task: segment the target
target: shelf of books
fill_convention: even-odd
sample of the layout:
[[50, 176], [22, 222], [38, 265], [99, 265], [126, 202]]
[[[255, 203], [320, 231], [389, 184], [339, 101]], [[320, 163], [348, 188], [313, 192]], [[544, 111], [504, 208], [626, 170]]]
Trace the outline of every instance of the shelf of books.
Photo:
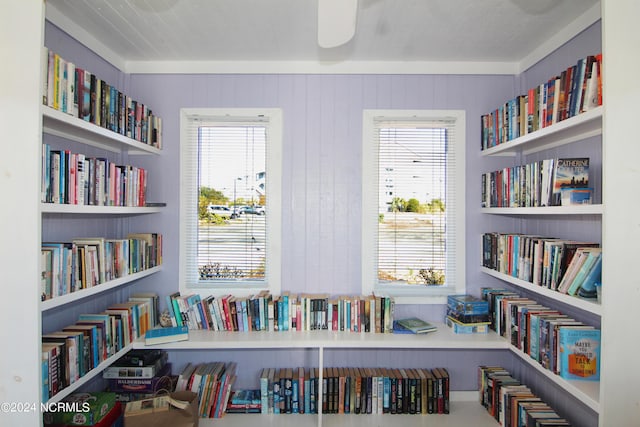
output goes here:
[[52, 403], [60, 401], [82, 387], [90, 382], [94, 378], [102, 373], [102, 371], [124, 355], [132, 349], [132, 344], [128, 344], [116, 353], [102, 362], [100, 364], [71, 384], [58, 392], [46, 402]]
[[597, 303], [595, 299], [587, 299], [569, 295], [558, 292], [543, 286], [534, 285], [533, 283], [513, 277], [485, 267], [481, 267], [481, 271], [488, 275], [492, 276], [516, 286], [527, 290], [537, 294], [542, 295], [548, 298], [579, 309], [588, 312], [598, 315], [602, 315], [602, 310], [601, 305]]
[[106, 282], [98, 285], [66, 294], [42, 301], [40, 305], [40, 308], [42, 312], [71, 303], [76, 301], [108, 291], [117, 288], [124, 286], [142, 278], [157, 273], [163, 267], [159, 266], [156, 266], [151, 268]]
[[[258, 331], [246, 332], [195, 330], [189, 330], [189, 340], [162, 344], [161, 348], [169, 350], [184, 349], [256, 349], [299, 348], [375, 348], [466, 349], [508, 349], [508, 344], [505, 340], [493, 333], [485, 334], [454, 334], [450, 328], [440, 323], [437, 331], [424, 334], [392, 334], [339, 332], [323, 330], [319, 331], [282, 331], [278, 332]], [[142, 342], [135, 342], [133, 348], [149, 348]]]
[[513, 346], [512, 347], [512, 352], [537, 371], [569, 393], [578, 400], [597, 413], [599, 412], [600, 405], [599, 402], [599, 381], [566, 380], [548, 369], [544, 368], [541, 364], [534, 360], [528, 355]]
[[43, 119], [43, 132], [49, 134], [59, 136], [64, 138], [110, 151], [119, 153], [125, 151], [131, 154], [159, 154], [162, 150], [155, 147], [117, 133], [92, 123], [47, 106], [43, 105], [41, 108]]
[[497, 207], [493, 207], [481, 208], [481, 212], [486, 214], [505, 215], [530, 215], [534, 216], [543, 215], [602, 215], [603, 211], [603, 205], [599, 204], [586, 204], [582, 205], [558, 206], [530, 207], [505, 207], [501, 208]]
[[518, 153], [530, 154], [575, 142], [594, 136], [601, 135], [602, 131], [602, 118], [603, 106], [598, 106], [591, 110], [586, 111], [574, 116], [537, 130], [501, 144], [482, 150], [480, 155], [487, 156], [513, 156]]

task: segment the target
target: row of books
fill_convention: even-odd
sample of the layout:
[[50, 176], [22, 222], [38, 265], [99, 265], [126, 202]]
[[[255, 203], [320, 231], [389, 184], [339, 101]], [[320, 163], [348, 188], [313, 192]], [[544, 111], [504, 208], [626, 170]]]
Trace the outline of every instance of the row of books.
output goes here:
[[512, 140], [597, 107], [602, 104], [602, 53], [581, 58], [576, 63], [549, 80], [527, 90], [525, 94], [518, 95], [489, 113], [481, 116], [481, 149], [484, 150]]
[[264, 368], [260, 375], [260, 405], [253, 405], [252, 411], [268, 414], [315, 414], [321, 409], [322, 413], [337, 414], [448, 414], [450, 409], [449, 398], [450, 384], [448, 371], [444, 368], [378, 368], [356, 367], [324, 367], [322, 373], [322, 393], [320, 397], [318, 385], [320, 373], [318, 368], [299, 368]]
[[44, 143], [42, 148], [41, 201], [47, 203], [53, 203], [79, 205], [112, 206], [127, 206], [134, 207], [145, 206], [148, 177], [148, 170], [130, 165], [118, 165], [106, 158], [89, 157], [80, 153], [74, 153], [69, 150], [52, 150], [50, 144]]
[[236, 362], [210, 362], [198, 364], [188, 363], [179, 375], [177, 381], [175, 391], [191, 391], [198, 394], [198, 413], [201, 418], [220, 418], [224, 416], [231, 392], [232, 387], [235, 383], [237, 366]]
[[550, 406], [534, 393], [527, 385], [523, 384], [508, 371], [500, 366], [483, 366], [478, 367], [479, 393], [480, 403], [486, 408], [488, 413], [492, 416], [504, 427], [529, 427], [572, 426], [567, 420], [560, 417]]
[[489, 304], [491, 327], [495, 332], [509, 340], [512, 345], [536, 361], [544, 368], [565, 379], [572, 380], [598, 381], [600, 376], [600, 347], [601, 331], [594, 327], [580, 322], [557, 310], [545, 306], [532, 299], [522, 296], [515, 292], [503, 289], [482, 288], [483, 297]]
[[157, 233], [131, 233], [124, 239], [108, 239], [103, 237], [74, 239], [70, 242], [43, 242], [41, 246], [41, 299], [45, 300], [96, 286], [112, 280], [145, 270], [162, 264], [162, 235]]
[[42, 334], [42, 395], [45, 402], [69, 385], [77, 381], [83, 376], [145, 333], [147, 329], [154, 327], [157, 321], [157, 294], [140, 293], [132, 295], [127, 302], [113, 304], [100, 313], [88, 314], [80, 314], [76, 323], [55, 331]]
[[[489, 232], [482, 235], [483, 266], [507, 275], [532, 283], [532, 284], [571, 295], [578, 295], [589, 298], [595, 298], [593, 291], [596, 285], [601, 282], [601, 252], [599, 243], [545, 237], [516, 233], [501, 233]], [[581, 264], [579, 270], [574, 263], [571, 274], [567, 274], [569, 266], [580, 247], [580, 252], [586, 251], [588, 247], [590, 252], [596, 258], [587, 263]], [[581, 294], [580, 289], [585, 289]]]
[[[591, 203], [591, 190], [589, 186], [589, 158], [560, 158], [540, 160], [523, 165], [509, 167], [482, 174], [482, 207], [528, 207], [557, 206], [575, 204], [586, 204]], [[572, 192], [579, 191], [583, 197], [570, 197]]]
[[162, 122], [161, 118], [153, 114], [147, 105], [130, 97], [89, 71], [76, 66], [73, 62], [66, 60], [56, 53], [44, 47], [43, 54], [47, 56], [43, 63], [47, 68], [43, 70], [44, 76], [43, 104], [55, 109], [112, 131], [157, 148], [162, 148]]
[[255, 295], [247, 297], [238, 297], [230, 295], [219, 297], [210, 296], [202, 299], [198, 294], [181, 295], [177, 292], [167, 296], [167, 305], [171, 310], [172, 323], [178, 326], [186, 325], [191, 329], [206, 329], [216, 331], [286, 331], [291, 330], [302, 331], [319, 330], [346, 331], [368, 333], [393, 333], [394, 300], [390, 297], [370, 296], [330, 296], [326, 294], [292, 294], [284, 291], [281, 295], [273, 295], [266, 290]]

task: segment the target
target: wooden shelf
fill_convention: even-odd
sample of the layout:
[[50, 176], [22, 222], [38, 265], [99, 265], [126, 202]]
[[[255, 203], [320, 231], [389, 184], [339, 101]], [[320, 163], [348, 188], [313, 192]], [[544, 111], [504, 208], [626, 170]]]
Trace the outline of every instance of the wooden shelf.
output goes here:
[[96, 295], [131, 283], [142, 278], [158, 272], [163, 266], [157, 266], [152, 268], [103, 283], [96, 286], [49, 299], [41, 302], [40, 307], [42, 312], [80, 300], [87, 297]]
[[560, 206], [538, 207], [517, 207], [511, 208], [507, 207], [499, 208], [494, 207], [490, 208], [481, 208], [481, 212], [486, 214], [505, 215], [529, 215], [533, 216], [544, 215], [602, 215], [603, 211], [603, 205], [599, 204], [593, 204], [589, 205]]
[[532, 283], [507, 275], [485, 267], [481, 267], [481, 271], [489, 275], [524, 289], [544, 296], [548, 298], [559, 302], [579, 309], [588, 312], [598, 315], [602, 315], [602, 306], [593, 300], [582, 298], [561, 293], [541, 286], [537, 286]]
[[43, 132], [47, 134], [59, 136], [71, 140], [96, 147], [116, 153], [126, 152], [129, 154], [160, 154], [161, 150], [150, 145], [138, 141], [70, 115], [43, 105], [41, 109], [43, 120]]
[[602, 117], [603, 107], [600, 106], [596, 108], [559, 122], [553, 125], [487, 149], [481, 151], [481, 155], [486, 156], [513, 156], [519, 153], [526, 155], [571, 143], [602, 134]]

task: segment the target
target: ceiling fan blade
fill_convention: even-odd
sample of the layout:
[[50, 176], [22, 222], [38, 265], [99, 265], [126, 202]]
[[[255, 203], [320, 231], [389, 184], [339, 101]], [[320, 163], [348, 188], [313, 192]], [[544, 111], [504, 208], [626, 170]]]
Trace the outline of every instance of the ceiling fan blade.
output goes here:
[[357, 8], [358, 0], [318, 0], [318, 43], [321, 48], [330, 48], [339, 46], [344, 44], [351, 40], [355, 33], [356, 26]]

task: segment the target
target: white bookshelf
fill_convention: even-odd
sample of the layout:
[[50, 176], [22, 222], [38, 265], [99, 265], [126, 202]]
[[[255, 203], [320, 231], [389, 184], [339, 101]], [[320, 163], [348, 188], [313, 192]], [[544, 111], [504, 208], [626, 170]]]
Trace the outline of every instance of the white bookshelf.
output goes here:
[[531, 283], [485, 267], [481, 267], [481, 271], [488, 275], [492, 276], [510, 284], [537, 294], [542, 295], [548, 298], [593, 314], [600, 315], [602, 311], [601, 306], [597, 301], [578, 297], [561, 293], [542, 286], [538, 286]]
[[204, 427], [216, 426], [225, 427], [244, 427], [248, 425], [274, 427], [310, 427], [319, 425], [318, 419], [322, 418], [322, 426], [331, 427], [335, 426], [358, 427], [387, 427], [391, 425], [395, 427], [411, 427], [418, 426], [441, 427], [459, 427], [463, 426], [484, 427], [495, 427], [500, 426], [497, 422], [478, 401], [457, 400], [452, 396], [450, 414], [433, 414], [419, 415], [399, 414], [395, 415], [387, 414], [369, 414], [365, 415], [355, 414], [321, 414], [323, 415], [295, 414], [265, 415], [261, 414], [225, 414], [223, 418], [213, 419], [199, 419], [199, 426]]
[[600, 388], [598, 381], [586, 381], [566, 380], [553, 372], [543, 367], [536, 361], [526, 354], [515, 347], [511, 346], [512, 352], [534, 369], [543, 375], [549, 380], [568, 392], [575, 398], [597, 413], [600, 412], [599, 392]]
[[[53, 135], [68, 141], [73, 141], [117, 154], [132, 154], [159, 155], [161, 150], [59, 111], [46, 106], [40, 106], [43, 134]], [[39, 211], [42, 229], [47, 228], [47, 220], [58, 215], [69, 216], [74, 221], [83, 221], [98, 218], [102, 221], [120, 221], [133, 216], [162, 213], [163, 207], [100, 206], [39, 203]], [[94, 286], [39, 302], [40, 319], [44, 328], [51, 309], [70, 307], [81, 300], [131, 285], [137, 281], [160, 271], [163, 266], [157, 266]], [[106, 368], [133, 348], [134, 344], [130, 343], [115, 354], [105, 360], [86, 374], [50, 398], [49, 403], [58, 402], [90, 382]], [[76, 319], [70, 319], [71, 324]]]
[[113, 206], [77, 205], [53, 203], [40, 203], [40, 210], [42, 214], [66, 214], [89, 215], [137, 215], [158, 213], [162, 211], [162, 207], [143, 207]]
[[586, 205], [563, 206], [535, 207], [504, 207], [500, 208], [496, 207], [490, 208], [481, 208], [481, 212], [486, 214], [505, 215], [525, 215], [529, 216], [552, 215], [602, 215], [603, 211], [603, 205], [599, 204], [584, 204]]
[[[168, 350], [247, 349], [278, 349], [282, 348], [331, 349], [341, 348], [360, 349], [385, 348], [402, 349], [508, 349], [509, 345], [505, 340], [494, 333], [482, 334], [455, 334], [445, 324], [438, 324], [438, 331], [429, 333], [416, 335], [409, 334], [358, 333], [350, 332], [318, 331], [290, 331], [276, 332], [262, 331], [240, 332], [200, 330], [189, 330], [189, 340], [159, 345], [164, 349]], [[149, 348], [140, 341], [133, 344], [135, 348]]]
[[481, 156], [514, 156], [518, 154], [526, 155], [583, 140], [590, 137], [597, 136], [602, 134], [602, 123], [603, 107], [600, 106], [592, 110], [587, 111], [549, 126], [490, 148], [481, 151]]
[[58, 136], [84, 144], [96, 147], [109, 151], [118, 153], [127, 152], [130, 154], [160, 154], [161, 150], [157, 148], [130, 138], [73, 116], [43, 105], [41, 109], [43, 120], [42, 126], [43, 132], [52, 135]]
[[97, 366], [76, 381], [60, 391], [48, 400], [49, 403], [60, 401], [74, 392], [102, 373], [101, 372], [125, 354], [132, 349], [132, 344], [129, 344], [113, 355], [106, 359]]
[[42, 312], [58, 307], [75, 302], [88, 297], [93, 296], [117, 288], [130, 284], [144, 277], [157, 273], [163, 267], [157, 266], [119, 278], [88, 288], [42, 301], [40, 305]]
[[[602, 134], [603, 106], [593, 109], [515, 139], [481, 151], [481, 156], [518, 156], [517, 158], [572, 143], [577, 143]], [[517, 216], [521, 217], [522, 224], [526, 226], [526, 221], [551, 216], [558, 221], [570, 221], [579, 215], [594, 216], [601, 222], [604, 214], [604, 205], [600, 204], [591, 205], [536, 207], [498, 208], [481, 208], [482, 214]], [[600, 383], [596, 381], [568, 381], [543, 367], [529, 356], [513, 346], [510, 346], [512, 352], [529, 366], [577, 400], [593, 411], [599, 416], [601, 411], [600, 398]], [[597, 301], [585, 299], [561, 293], [496, 271], [485, 267], [480, 267], [480, 271], [504, 282], [532, 293], [544, 296], [550, 300], [598, 316], [602, 316], [602, 307]], [[574, 150], [579, 153], [579, 147]]]

